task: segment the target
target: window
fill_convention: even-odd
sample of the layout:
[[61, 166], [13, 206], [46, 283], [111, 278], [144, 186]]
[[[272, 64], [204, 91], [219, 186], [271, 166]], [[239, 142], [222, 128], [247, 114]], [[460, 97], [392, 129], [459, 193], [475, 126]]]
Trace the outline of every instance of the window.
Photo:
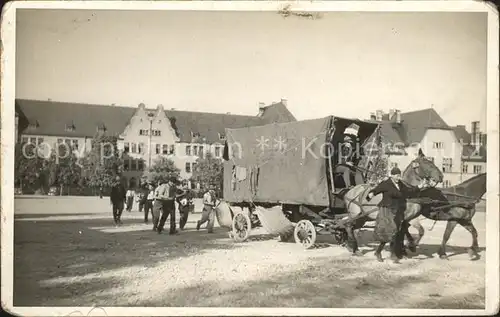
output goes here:
[[398, 167], [398, 164], [395, 162], [391, 162], [390, 167], [391, 165], [391, 169], [394, 168]]
[[198, 148], [195, 144], [193, 147], [193, 155], [196, 156], [198, 155]]
[[191, 154], [191, 146], [189, 145], [187, 145], [185, 150], [186, 154], [186, 155], [190, 156]]
[[196, 138], [200, 137], [200, 133], [196, 132], [191, 132], [191, 134], [192, 138]]
[[220, 147], [218, 146], [216, 147], [215, 148], [215, 157], [220, 157]]
[[192, 164], [192, 171], [194, 172], [196, 169], [197, 163], [195, 162], [193, 163]]
[[185, 169], [186, 173], [191, 173], [191, 163], [187, 162], [185, 165]]
[[34, 144], [36, 144], [36, 138], [32, 137], [30, 138], [29, 139], [29, 143]]
[[78, 140], [72, 140], [72, 149], [77, 150], [78, 150]]
[[66, 124], [65, 129], [67, 132], [71, 132], [75, 131], [75, 127], [74, 124]]
[[96, 128], [98, 132], [105, 132], [107, 130], [104, 124], [99, 124]]
[[443, 158], [442, 167], [442, 171], [445, 172], [451, 172], [452, 170], [452, 159], [450, 158]]
[[144, 152], [144, 143], [142, 142], [138, 144], [138, 153], [143, 154]]
[[468, 173], [468, 165], [467, 164], [463, 164], [462, 167], [462, 173]]
[[69, 139], [65, 139], [65, 142], [70, 148], [71, 144], [71, 140]]
[[434, 157], [426, 157], [426, 159], [434, 163]]
[[57, 143], [59, 144], [63, 143], [63, 139], [59, 138], [58, 140], [57, 138]]
[[175, 145], [170, 145], [169, 152], [169, 154], [175, 155]]
[[155, 148], [156, 146], [155, 152], [156, 154], [160, 154], [161, 152], [161, 145], [160, 144], [156, 144]]
[[131, 143], [131, 153], [137, 153], [137, 147], [136, 143]]
[[482, 173], [482, 166], [480, 165], [475, 165], [474, 164], [473, 169], [474, 174], [478, 174]]
[[149, 134], [149, 130], [144, 129], [140, 129], [139, 131], [139, 135], [144, 136], [148, 136]]
[[162, 154], [167, 155], [168, 153], [168, 146], [167, 144], [163, 144], [162, 149]]
[[29, 142], [29, 138], [26, 137], [22, 137], [22, 143], [28, 143]]
[[136, 161], [135, 159], [131, 159], [130, 162], [130, 170], [132, 171], [136, 171]]
[[30, 122], [28, 126], [29, 129], [35, 129], [39, 127], [39, 125], [38, 121], [33, 121], [35, 122]]
[[124, 142], [124, 152], [127, 153], [130, 151], [130, 146], [129, 142]]
[[39, 145], [43, 143], [44, 142], [44, 138], [43, 137], [39, 137], [38, 139], [37, 137], [37, 145]]
[[203, 146], [199, 146], [198, 155], [201, 157], [203, 157], [204, 153], [204, 148]]
[[433, 148], [436, 149], [440, 149], [444, 148], [444, 143], [442, 142], [434, 142], [433, 144]]
[[225, 140], [226, 138], [225, 133], [220, 133], [218, 134], [219, 136], [220, 141], [221, 140]]
[[142, 160], [138, 160], [138, 169], [139, 171], [143, 171], [144, 169], [144, 161]]
[[131, 170], [130, 169], [130, 160], [126, 159], [125, 161], [124, 159], [124, 163], [123, 167], [125, 171]]
[[451, 186], [451, 182], [448, 180], [444, 180], [443, 183], [443, 187], [446, 188]]
[[152, 130], [152, 135], [155, 136], [161, 136], [161, 131], [159, 130]]

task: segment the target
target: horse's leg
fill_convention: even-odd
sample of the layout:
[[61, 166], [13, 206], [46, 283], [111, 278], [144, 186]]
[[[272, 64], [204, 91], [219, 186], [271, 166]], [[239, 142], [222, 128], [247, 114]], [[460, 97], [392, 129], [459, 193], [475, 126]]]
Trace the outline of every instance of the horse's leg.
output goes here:
[[383, 259], [381, 253], [384, 248], [386, 244], [386, 242], [380, 242], [379, 245], [374, 253], [376, 257], [379, 262], [383, 262]]
[[451, 220], [449, 220], [446, 227], [441, 245], [438, 251], [438, 254], [441, 259], [447, 259], [446, 251], [445, 248], [446, 244], [450, 237], [457, 223], [457, 221]]
[[357, 251], [359, 251], [358, 246], [357, 240], [354, 232], [354, 228], [353, 224], [350, 224], [346, 226], [347, 238], [346, 246], [348, 250], [354, 254], [356, 254]]
[[463, 221], [459, 221], [459, 224], [463, 226], [466, 230], [470, 232], [472, 236], [472, 244], [468, 252], [470, 260], [478, 260], [480, 257], [478, 253], [478, 248], [479, 250], [478, 243], [478, 234], [476, 229], [471, 220], [461, 220]]
[[425, 233], [425, 230], [418, 219], [415, 219], [410, 222], [410, 223], [413, 228], [417, 229], [418, 233], [417, 239], [415, 241], [415, 246], [418, 246]]
[[[410, 233], [408, 229], [409, 229], [410, 225], [407, 221], [403, 221], [401, 231], [402, 229], [401, 239], [402, 239], [401, 243], [403, 244], [402, 249], [402, 255], [406, 257], [407, 255], [406, 248], [413, 252], [416, 252], [416, 245], [413, 237]], [[404, 237], [405, 235], [408, 241], [408, 245], [404, 245]]]

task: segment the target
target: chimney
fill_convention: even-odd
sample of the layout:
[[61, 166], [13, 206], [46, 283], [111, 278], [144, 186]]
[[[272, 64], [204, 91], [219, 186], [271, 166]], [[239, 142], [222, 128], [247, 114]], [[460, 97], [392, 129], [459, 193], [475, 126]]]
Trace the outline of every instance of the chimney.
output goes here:
[[481, 136], [481, 145], [486, 147], [487, 143], [487, 135], [486, 133], [482, 133]]
[[394, 118], [393, 117], [395, 113], [395, 109], [390, 109], [389, 112], [389, 121], [393, 121], [396, 119]]
[[395, 122], [399, 124], [401, 123], [401, 111], [397, 109], [393, 110], [395, 111]]
[[230, 115], [232, 113], [230, 112], [226, 112], [227, 115]]
[[370, 114], [370, 120], [374, 120], [375, 122], [376, 118], [376, 114], [372, 112]]
[[383, 119], [383, 111], [381, 110], [376, 110], [376, 120], [378, 121], [382, 121]]
[[138, 108], [145, 109], [145, 104], [144, 103], [141, 103], [137, 106], [140, 107]]
[[281, 98], [281, 104], [284, 104], [282, 105], [287, 106], [287, 99]]
[[173, 110], [172, 111], [176, 110], [176, 108], [172, 108], [169, 110]]
[[259, 115], [259, 117], [263, 115], [264, 114], [264, 110], [265, 104], [264, 102], [260, 102], [258, 103], [259, 109], [258, 117]]
[[473, 121], [471, 125], [471, 143], [477, 148], [475, 149], [479, 148], [480, 144], [480, 140], [481, 136], [479, 128], [479, 121]]

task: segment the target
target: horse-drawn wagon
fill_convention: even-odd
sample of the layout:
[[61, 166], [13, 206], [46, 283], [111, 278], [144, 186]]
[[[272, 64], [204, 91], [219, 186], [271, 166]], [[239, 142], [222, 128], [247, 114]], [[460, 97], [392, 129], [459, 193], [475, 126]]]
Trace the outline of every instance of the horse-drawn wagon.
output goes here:
[[[237, 241], [245, 241], [249, 236], [251, 229], [261, 225], [267, 232], [278, 235], [282, 241], [287, 241], [294, 237], [295, 241], [307, 248], [314, 245], [317, 234], [332, 234], [340, 243], [346, 239], [345, 227], [351, 219], [347, 219], [343, 200], [338, 195], [346, 186], [344, 180], [344, 172], [339, 170], [341, 153], [338, 146], [343, 142], [346, 132], [356, 136], [355, 147], [350, 151], [361, 151], [374, 144], [377, 138], [378, 124], [357, 120], [329, 116], [324, 118], [236, 129], [226, 129], [226, 144], [224, 150], [224, 163], [223, 202], [215, 209], [220, 226], [232, 229], [230, 235]], [[355, 163], [358, 170], [368, 171], [373, 161], [370, 157], [365, 155], [364, 161]], [[362, 173], [361, 178], [350, 179], [353, 184], [366, 181], [366, 173]]]

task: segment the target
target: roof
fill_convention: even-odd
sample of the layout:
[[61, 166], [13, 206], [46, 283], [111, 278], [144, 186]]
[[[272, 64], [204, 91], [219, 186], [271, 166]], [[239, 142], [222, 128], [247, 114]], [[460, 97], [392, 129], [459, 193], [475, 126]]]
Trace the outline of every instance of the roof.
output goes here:
[[[227, 129], [227, 140], [225, 152], [229, 149], [230, 154], [228, 160], [224, 162], [224, 198], [231, 202], [273, 202], [329, 206], [329, 200], [326, 161], [321, 154], [332, 119], [331, 115], [329, 117], [278, 124], [271, 124], [241, 129]], [[233, 167], [238, 175], [237, 183], [233, 185]]]
[[476, 151], [476, 147], [473, 145], [464, 145], [463, 148], [462, 155], [462, 159], [463, 161], [472, 162], [486, 162], [487, 154], [487, 147], [483, 145], [479, 146]]
[[384, 121], [378, 121], [368, 120], [371, 122], [378, 122], [381, 126], [381, 132], [385, 140], [391, 142], [396, 143], [401, 142], [407, 145], [420, 142], [428, 129], [441, 129], [452, 130], [433, 108], [424, 109], [410, 112], [401, 113], [401, 123], [397, 123], [391, 118], [387, 115], [383, 116]]
[[[376, 130], [378, 125], [354, 119], [329, 116], [323, 118], [271, 124], [240, 129], [227, 129], [227, 141], [224, 151], [224, 198], [231, 202], [274, 202], [325, 206], [329, 205], [329, 185], [327, 177], [327, 166], [325, 141], [330, 140], [330, 134], [335, 131], [331, 140], [336, 143], [335, 137], [342, 135], [344, 129], [352, 123], [359, 124], [359, 137], [362, 142], [368, 140]], [[238, 178], [235, 184], [233, 176]]]
[[471, 142], [471, 135], [466, 129], [464, 125], [459, 125], [454, 127], [453, 128], [453, 129], [458, 140], [463, 140], [463, 144], [470, 144]]
[[[137, 109], [133, 107], [114, 106], [64, 102], [17, 99], [16, 104], [31, 124], [39, 124], [35, 131], [29, 127], [22, 133], [29, 134], [76, 137], [92, 137], [96, 134], [98, 126], [105, 125], [107, 133], [114, 135], [121, 135]], [[283, 103], [276, 103], [267, 107], [261, 117], [230, 114], [195, 112], [189, 111], [165, 110], [167, 117], [171, 120], [173, 127], [177, 132], [181, 142], [192, 142], [191, 133], [198, 133], [209, 143], [220, 142], [219, 133], [224, 134], [226, 128], [240, 128], [277, 122], [297, 121]], [[74, 131], [68, 130], [67, 126], [74, 126]], [[147, 112], [155, 112], [155, 109], [146, 109]]]

